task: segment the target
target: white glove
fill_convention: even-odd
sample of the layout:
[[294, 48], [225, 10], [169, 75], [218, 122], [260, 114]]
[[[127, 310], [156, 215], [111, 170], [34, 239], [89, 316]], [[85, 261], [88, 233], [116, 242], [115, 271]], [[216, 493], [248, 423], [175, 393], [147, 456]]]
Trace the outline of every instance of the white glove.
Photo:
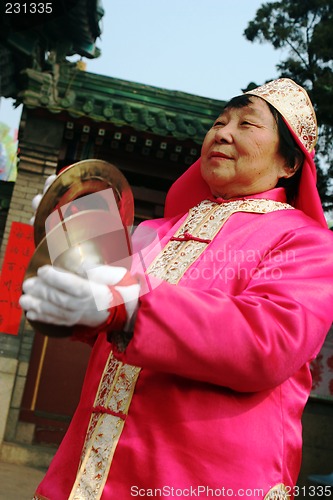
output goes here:
[[[43, 266], [38, 271], [37, 276], [26, 280], [23, 284], [24, 295], [20, 297], [20, 305], [26, 312], [27, 319], [60, 325], [70, 326], [80, 324], [91, 327], [97, 327], [107, 320], [109, 313], [108, 309], [113, 306], [113, 295], [108, 285], [114, 285], [122, 279], [126, 272], [125, 268], [109, 266], [102, 266], [88, 271], [89, 279], [62, 270], [56, 269], [51, 266]], [[130, 325], [137, 308], [140, 289], [140, 285], [136, 283], [126, 286], [115, 287], [123, 299], [127, 315], [127, 327]]]
[[[138, 307], [140, 292], [140, 284], [138, 283], [128, 285], [124, 285], [115, 286], [116, 290], [120, 293], [124, 303], [127, 315], [127, 321], [124, 330], [129, 331], [133, 329], [133, 325], [135, 320]], [[88, 270], [87, 273], [89, 280], [95, 282], [108, 285], [116, 285], [121, 282], [127, 272], [126, 267], [102, 265]]]
[[33, 226], [35, 219], [35, 215], [38, 207], [43, 196], [49, 187], [53, 182], [56, 178], [57, 176], [58, 175], [54, 174], [46, 178], [44, 186], [43, 189], [43, 194], [39, 193], [32, 199], [32, 203], [31, 204], [34, 211], [34, 215], [32, 217], [29, 222], [31, 226], [32, 224]]

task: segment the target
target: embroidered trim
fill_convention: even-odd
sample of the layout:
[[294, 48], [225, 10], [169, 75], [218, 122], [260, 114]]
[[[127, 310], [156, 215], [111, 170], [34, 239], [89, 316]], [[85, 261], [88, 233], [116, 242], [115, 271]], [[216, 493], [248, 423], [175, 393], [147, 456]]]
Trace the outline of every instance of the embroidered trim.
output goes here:
[[250, 91], [246, 92], [248, 94], [256, 95], [269, 102], [273, 107], [279, 111], [289, 124], [300, 140], [308, 151], [312, 151], [317, 141], [318, 130], [315, 112], [307, 92], [293, 81], [287, 78], [282, 78], [267, 83]]
[[35, 493], [33, 498], [31, 499], [34, 500], [50, 500], [49, 498], [42, 496], [37, 493]]
[[290, 499], [290, 495], [288, 493], [286, 486], [282, 483], [280, 483], [271, 488], [264, 498], [264, 500], [288, 500]]
[[[208, 242], [212, 241], [224, 224], [233, 213], [240, 212], [260, 213], [262, 214], [274, 211], [288, 209], [294, 209], [291, 205], [284, 203], [263, 199], [250, 199], [246, 200], [238, 200], [220, 204], [209, 200], [205, 200], [190, 210], [187, 218], [159, 255], [155, 259], [149, 267], [147, 273], [176, 285], [183, 275], [207, 247]], [[191, 239], [183, 236], [192, 235]]]
[[122, 432], [137, 379], [141, 368], [125, 364], [115, 359], [111, 353], [105, 367], [96, 396], [84, 446], [82, 452], [78, 474], [68, 500], [78, 500], [84, 498], [91, 498], [97, 500], [101, 497], [111, 464], [115, 450]]

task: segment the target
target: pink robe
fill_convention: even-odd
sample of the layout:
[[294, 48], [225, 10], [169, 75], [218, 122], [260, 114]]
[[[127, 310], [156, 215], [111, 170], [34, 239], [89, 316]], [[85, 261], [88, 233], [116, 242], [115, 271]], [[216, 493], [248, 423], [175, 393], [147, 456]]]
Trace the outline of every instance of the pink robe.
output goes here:
[[[103, 333], [99, 335], [93, 349], [78, 409], [46, 476], [38, 488], [36, 497], [57, 500], [72, 498], [130, 499], [136, 497], [198, 496], [205, 499], [214, 496], [240, 498], [248, 497], [263, 499], [271, 488], [283, 482], [286, 487], [280, 497], [289, 492], [291, 496], [300, 469], [302, 441], [301, 416], [311, 388], [309, 362], [318, 353], [333, 319], [333, 235], [297, 209], [283, 209], [264, 214], [238, 212], [231, 215], [210, 242], [200, 243], [206, 247], [175, 283], [151, 276], [152, 289], [141, 297], [133, 337], [124, 353], [116, 352], [105, 381], [99, 388], [102, 402], [112, 372], [122, 367], [120, 361], [142, 368], [140, 372], [134, 368], [128, 373], [118, 371], [120, 379], [126, 381], [129, 399], [124, 402], [124, 392], [119, 391], [107, 411], [94, 401], [104, 367], [112, 347]], [[144, 226], [155, 229], [158, 236], [140, 256], [148, 264], [157, 256], [160, 244], [164, 248], [186, 220], [185, 216], [145, 222]], [[89, 479], [85, 484], [85, 496], [73, 487], [89, 425], [89, 436], [96, 441], [89, 452], [96, 455], [94, 472], [98, 486], [96, 490]], [[265, 198], [285, 202], [283, 189], [275, 189], [250, 198]], [[95, 418], [104, 411], [106, 426], [98, 432], [90, 420], [93, 405]], [[119, 425], [123, 427], [110, 450], [103, 452], [108, 432], [115, 432]], [[82, 482], [92, 473], [87, 466], [81, 477]], [[170, 273], [183, 264], [177, 261]], [[111, 420], [118, 419], [113, 430]]]

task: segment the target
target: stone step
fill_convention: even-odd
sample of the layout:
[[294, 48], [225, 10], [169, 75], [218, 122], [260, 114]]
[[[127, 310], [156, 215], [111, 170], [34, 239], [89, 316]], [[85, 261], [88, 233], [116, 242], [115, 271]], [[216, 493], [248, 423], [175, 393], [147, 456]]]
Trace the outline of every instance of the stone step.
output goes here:
[[9, 442], [2, 442], [0, 449], [0, 461], [15, 464], [45, 469], [47, 469], [56, 451], [56, 448], [37, 445], [27, 445]]

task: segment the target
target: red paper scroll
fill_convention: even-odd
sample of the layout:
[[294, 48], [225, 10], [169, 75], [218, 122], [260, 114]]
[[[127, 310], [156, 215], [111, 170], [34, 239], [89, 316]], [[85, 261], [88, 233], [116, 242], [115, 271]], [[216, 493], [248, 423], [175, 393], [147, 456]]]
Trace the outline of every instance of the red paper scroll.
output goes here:
[[22, 313], [22, 309], [19, 305], [18, 300], [22, 293], [22, 284], [25, 273], [34, 251], [33, 228], [32, 226], [18, 222], [13, 222], [11, 228], [6, 250], [0, 278], [0, 332], [8, 334], [17, 335], [19, 328]]

